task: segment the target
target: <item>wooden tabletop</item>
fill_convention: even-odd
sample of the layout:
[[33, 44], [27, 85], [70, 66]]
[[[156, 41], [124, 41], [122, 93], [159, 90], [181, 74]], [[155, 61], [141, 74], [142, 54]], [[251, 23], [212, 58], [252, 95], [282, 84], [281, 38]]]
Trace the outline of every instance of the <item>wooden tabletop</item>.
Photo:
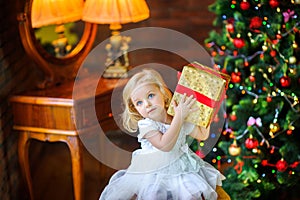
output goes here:
[[80, 101], [88, 99], [100, 95], [104, 95], [108, 93], [112, 93], [113, 90], [118, 89], [122, 89], [128, 79], [107, 79], [93, 75], [80, 79], [76, 79], [75, 81], [69, 81], [63, 84], [49, 88], [43, 90], [39, 89], [25, 92], [21, 94], [15, 95], [11, 97], [10, 101], [15, 102], [30, 103], [41, 104], [45, 104], [52, 105], [50, 104], [60, 105], [58, 104], [66, 105], [70, 105], [70, 106], [74, 105], [74, 101]]

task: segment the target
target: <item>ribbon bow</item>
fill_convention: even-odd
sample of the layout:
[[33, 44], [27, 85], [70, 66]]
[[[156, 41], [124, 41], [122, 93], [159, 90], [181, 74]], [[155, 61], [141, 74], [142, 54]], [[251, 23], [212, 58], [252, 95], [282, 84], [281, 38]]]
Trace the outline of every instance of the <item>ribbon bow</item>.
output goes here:
[[243, 161], [238, 161], [236, 165], [235, 164], [234, 168], [239, 175], [241, 173], [243, 169], [244, 163]]
[[289, 18], [293, 16], [294, 15], [294, 11], [292, 11], [289, 9], [288, 8], [287, 12], [283, 12], [284, 21], [285, 23], [289, 21]]
[[254, 117], [250, 116], [247, 122], [247, 126], [258, 125], [256, 126], [261, 127], [262, 125], [261, 118], [259, 117], [255, 119]]

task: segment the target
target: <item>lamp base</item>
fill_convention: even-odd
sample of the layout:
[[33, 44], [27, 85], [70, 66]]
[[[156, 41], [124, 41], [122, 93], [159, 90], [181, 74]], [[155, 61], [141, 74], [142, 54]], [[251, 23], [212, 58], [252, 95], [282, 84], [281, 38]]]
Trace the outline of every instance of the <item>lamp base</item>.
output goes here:
[[119, 31], [120, 25], [114, 28], [111, 24], [112, 34], [109, 41], [109, 42], [106, 46], [107, 54], [107, 58], [105, 64], [106, 68], [104, 73], [103, 76], [105, 78], [125, 78], [128, 76], [127, 73], [129, 66], [128, 51], [129, 47], [128, 43], [130, 42], [131, 38], [127, 36], [122, 36]]
[[111, 66], [107, 68], [106, 69], [103, 75], [104, 78], [127, 78], [128, 75], [127, 72], [128, 67], [124, 66]]

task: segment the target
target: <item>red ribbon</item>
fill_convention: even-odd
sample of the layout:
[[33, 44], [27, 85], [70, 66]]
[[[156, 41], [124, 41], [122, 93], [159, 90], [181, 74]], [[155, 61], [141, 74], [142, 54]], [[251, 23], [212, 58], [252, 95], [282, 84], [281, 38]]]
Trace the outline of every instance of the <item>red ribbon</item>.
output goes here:
[[182, 94], [186, 93], [188, 97], [189, 96], [193, 95], [196, 99], [199, 102], [203, 104], [212, 108], [217, 104], [217, 102], [200, 93], [189, 88], [182, 85], [178, 84], [175, 91], [181, 94]]

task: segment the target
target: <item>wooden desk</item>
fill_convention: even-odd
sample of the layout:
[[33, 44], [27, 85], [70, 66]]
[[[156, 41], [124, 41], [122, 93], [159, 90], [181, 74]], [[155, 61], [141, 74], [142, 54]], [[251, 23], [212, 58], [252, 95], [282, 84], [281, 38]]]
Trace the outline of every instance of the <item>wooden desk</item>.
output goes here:
[[[75, 98], [72, 96], [74, 83], [70, 82], [53, 88], [43, 90], [33, 91], [20, 95], [12, 96], [11, 101], [13, 107], [14, 121], [14, 128], [19, 134], [19, 141], [18, 148], [19, 160], [24, 177], [26, 181], [31, 199], [35, 199], [32, 184], [32, 179], [30, 174], [29, 159], [29, 151], [30, 139], [35, 139], [40, 141], [57, 142], [65, 142], [70, 150], [72, 165], [72, 170], [74, 197], [77, 200], [81, 200], [83, 196], [83, 162], [82, 153], [83, 147], [79, 135], [100, 122], [101, 126], [104, 131], [118, 129], [112, 117], [111, 108], [111, 95], [119, 80], [115, 79], [100, 79], [95, 95], [91, 96], [87, 91], [91, 88], [90, 85], [96, 77], [89, 77], [80, 81], [79, 87], [76, 87], [80, 95]], [[92, 111], [89, 102], [95, 98], [95, 108], [97, 115], [97, 119], [92, 119], [88, 113]]]

